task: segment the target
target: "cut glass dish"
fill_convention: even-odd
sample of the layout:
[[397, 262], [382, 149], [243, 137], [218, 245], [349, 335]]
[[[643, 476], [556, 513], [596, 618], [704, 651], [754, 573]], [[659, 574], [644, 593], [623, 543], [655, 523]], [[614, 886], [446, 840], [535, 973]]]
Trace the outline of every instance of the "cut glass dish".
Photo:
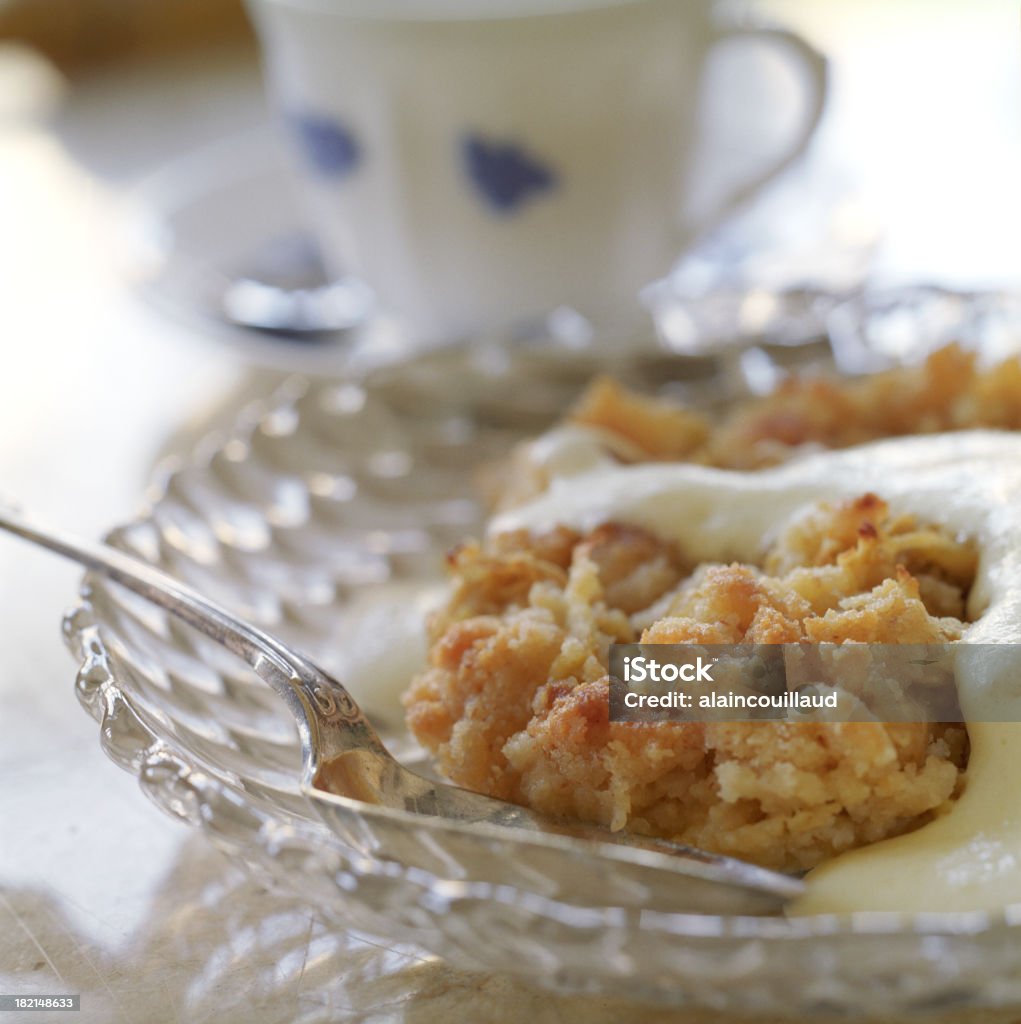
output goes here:
[[[514, 863], [513, 884], [464, 882], [454, 847], [410, 819], [399, 843], [372, 835], [372, 824], [352, 814], [346, 841], [325, 826], [299, 787], [300, 753], [291, 715], [266, 684], [225, 651], [111, 582], [86, 576], [79, 605], [64, 622], [66, 639], [81, 664], [76, 683], [79, 700], [99, 722], [102, 747], [162, 809], [203, 831], [215, 844], [275, 886], [304, 900], [338, 931], [353, 928], [416, 945], [462, 968], [508, 973], [557, 990], [612, 995], [660, 1005], [816, 1019], [827, 1014], [929, 1013], [1021, 1005], [1021, 906], [990, 913], [749, 918], [665, 913], [655, 891], [633, 894], [628, 907], [600, 897], [566, 902], [563, 860]], [[147, 559], [291, 643], [349, 684], [397, 755], [420, 764], [424, 756], [405, 733], [393, 699], [392, 680], [413, 669], [418, 641], [413, 634], [443, 573], [443, 552], [484, 525], [486, 476], [514, 444], [554, 422], [594, 373], [605, 370], [634, 385], [709, 402], [722, 397], [717, 359], [653, 353], [608, 357], [522, 345], [449, 350], [338, 382], [291, 380], [273, 397], [246, 412], [232, 434], [206, 446], [168, 476], [145, 515], [109, 534], [112, 544]], [[516, 856], [511, 838], [492, 845], [494, 879], [501, 859]], [[410, 860], [431, 862], [432, 871], [406, 868]]]

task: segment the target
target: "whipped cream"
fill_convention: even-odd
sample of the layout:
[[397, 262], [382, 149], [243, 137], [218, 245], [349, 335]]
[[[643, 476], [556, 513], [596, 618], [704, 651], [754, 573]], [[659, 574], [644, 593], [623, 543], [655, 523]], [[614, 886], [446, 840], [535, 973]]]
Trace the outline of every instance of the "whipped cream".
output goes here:
[[490, 526], [491, 534], [522, 528], [536, 532], [559, 523], [584, 531], [610, 520], [631, 522], [671, 539], [703, 560], [756, 561], [774, 536], [809, 503], [877, 492], [895, 512], [908, 512], [975, 542], [981, 556], [967, 611], [971, 621], [957, 650], [955, 676], [972, 747], [964, 792], [947, 814], [911, 833], [840, 855], [809, 874], [808, 893], [794, 910], [803, 913], [873, 910], [915, 912], [990, 909], [1021, 901], [1021, 434], [978, 431], [890, 439], [846, 450], [817, 453], [773, 469], [744, 473], [679, 463], [619, 465], [593, 432], [587, 439], [574, 427], [549, 433], [533, 451], [533, 459], [549, 480], [549, 489], [528, 504], [498, 516]]

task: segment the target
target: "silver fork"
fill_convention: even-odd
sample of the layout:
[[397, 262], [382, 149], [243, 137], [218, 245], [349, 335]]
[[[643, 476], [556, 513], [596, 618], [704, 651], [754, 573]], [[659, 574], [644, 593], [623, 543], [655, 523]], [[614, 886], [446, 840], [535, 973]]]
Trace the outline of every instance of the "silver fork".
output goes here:
[[[302, 788], [326, 823], [360, 854], [404, 864], [421, 856], [421, 869], [435, 872], [437, 860], [448, 866], [456, 863], [452, 881], [464, 885], [480, 880], [497, 885], [495, 849], [555, 871], [561, 888], [589, 901], [594, 894], [625, 891], [639, 908], [656, 894], [650, 910], [718, 914], [773, 914], [804, 891], [800, 880], [744, 862], [658, 839], [572, 821], [550, 820], [523, 807], [420, 776], [395, 760], [345, 687], [301, 654], [144, 561], [109, 546], [84, 542], [32, 524], [5, 508], [0, 511], [0, 529], [73, 560], [159, 606], [244, 660], [283, 700], [296, 721], [302, 753]], [[425, 828], [428, 843], [408, 843], [409, 832]]]

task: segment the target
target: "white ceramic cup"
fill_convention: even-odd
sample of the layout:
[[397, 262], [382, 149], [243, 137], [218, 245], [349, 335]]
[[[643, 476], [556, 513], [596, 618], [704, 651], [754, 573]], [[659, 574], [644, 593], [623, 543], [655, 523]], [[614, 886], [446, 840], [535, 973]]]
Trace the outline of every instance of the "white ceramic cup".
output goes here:
[[637, 294], [665, 272], [708, 224], [682, 214], [695, 149], [700, 81], [707, 54], [717, 41], [735, 34], [768, 40], [804, 67], [808, 99], [804, 121], [788, 148], [731, 195], [718, 214], [725, 215], [801, 154], [820, 117], [826, 93], [826, 60], [801, 38], [780, 28], [717, 26], [710, 0], [252, 0], [271, 92], [301, 156], [316, 229], [331, 267], [367, 282], [383, 308], [397, 315], [415, 338], [430, 341], [501, 328], [568, 307], [605, 331], [625, 330], [642, 316]]

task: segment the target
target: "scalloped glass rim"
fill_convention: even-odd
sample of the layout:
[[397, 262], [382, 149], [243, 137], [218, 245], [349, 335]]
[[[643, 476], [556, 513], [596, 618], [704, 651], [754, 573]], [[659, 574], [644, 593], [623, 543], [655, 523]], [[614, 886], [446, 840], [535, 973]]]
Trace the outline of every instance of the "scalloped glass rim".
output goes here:
[[[404, 869], [400, 863], [344, 846], [298, 790], [299, 765], [286, 783], [286, 745], [265, 732], [266, 703], [260, 694], [202, 647], [168, 624], [142, 611], [111, 583], [85, 576], [79, 606], [64, 619], [65, 638], [80, 663], [75, 690], [86, 709], [100, 722], [101, 743], [112, 760], [138, 777], [144, 792], [166, 812], [196, 827], [274, 886], [306, 900], [335, 924], [413, 942], [460, 967], [513, 973], [557, 990], [629, 997], [664, 1006], [695, 1006], [728, 1011], [814, 1016], [825, 1013], [934, 1012], [951, 1008], [1018, 1006], [1021, 999], [1021, 905], [995, 913], [867, 914], [782, 919], [703, 916], [571, 905], [557, 899], [556, 878], [537, 879], [536, 891]], [[307, 480], [309, 467], [297, 465], [307, 452], [345, 466], [358, 480], [358, 501], [371, 500], [365, 513], [375, 518], [389, 492], [362, 488], [359, 473], [371, 475], [371, 444], [392, 452], [395, 437], [402, 439], [419, 476], [423, 466], [440, 476], [388, 495], [403, 508], [409, 492], [432, 496], [451, 472], [466, 480], [465, 465], [448, 466], [450, 450], [430, 453], [448, 422], [463, 422], [467, 403], [477, 422], [471, 440], [475, 462], [492, 458], [491, 426], [505, 448], [511, 434], [505, 416], [487, 421], [494, 398], [492, 374], [474, 382], [455, 398], [440, 377], [415, 367], [385, 369], [380, 381], [334, 384], [289, 382], [275, 398], [248, 412], [234, 435], [169, 474], [146, 516], [111, 533], [111, 542], [157, 562], [197, 585], [213, 580], [249, 612], [259, 580], [272, 579], [278, 545], [231, 544], [229, 530], [220, 529], [218, 557], [189, 548], [188, 521], [215, 534], [222, 509], [259, 510], [269, 535], [284, 529], [292, 545], [333, 520], [316, 518], [314, 494], [305, 493], [306, 517], [287, 522], [272, 500], [281, 481]], [[202, 736], [203, 695], [222, 701], [237, 721]], [[287, 633], [300, 592], [277, 600], [261, 623]], [[505, 395], [509, 377], [548, 372], [548, 360], [505, 365], [496, 384]], [[370, 815], [359, 815], [353, 801], [339, 801], [353, 831], [371, 828]], [[460, 524], [432, 522], [421, 531], [432, 546]], [[406, 550], [386, 555], [413, 575], [423, 568]], [[329, 543], [357, 541], [359, 525], [346, 521]], [[348, 586], [324, 609], [341, 608], [357, 585]], [[415, 841], [424, 841], [414, 815], [402, 815]], [[285, 547], [299, 578], [310, 565]], [[450, 417], [436, 415], [442, 400], [451, 404]], [[659, 362], [653, 359], [648, 372], [660, 383]], [[198, 664], [217, 678], [198, 679]], [[175, 663], [172, 671], [160, 668], [162, 657]], [[456, 352], [429, 358], [462, 360]], [[563, 407], [553, 386], [552, 406]]]

